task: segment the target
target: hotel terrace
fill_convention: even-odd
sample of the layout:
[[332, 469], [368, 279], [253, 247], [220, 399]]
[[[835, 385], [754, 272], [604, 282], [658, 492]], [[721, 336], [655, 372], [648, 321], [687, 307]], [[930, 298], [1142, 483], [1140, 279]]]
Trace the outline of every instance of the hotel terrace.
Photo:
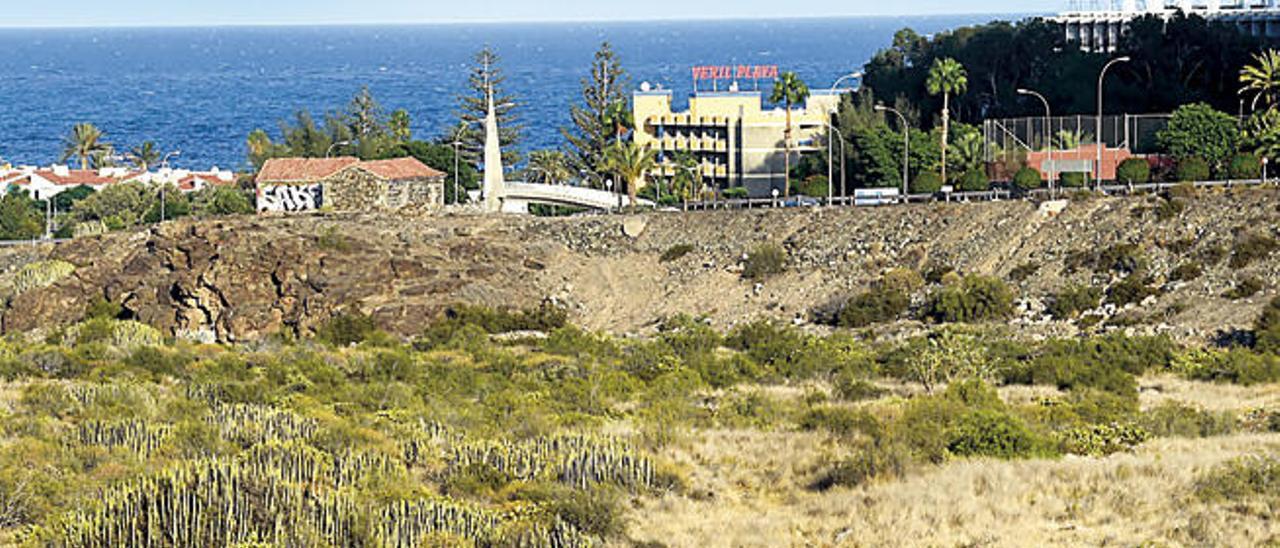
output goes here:
[[[766, 197], [785, 184], [785, 146], [786, 112], [782, 106], [765, 108], [764, 99], [770, 85], [757, 80], [750, 91], [741, 89], [739, 81], [732, 80], [720, 91], [718, 81], [730, 71], [708, 71], [704, 66], [694, 69], [695, 90], [688, 100], [688, 110], [678, 112], [674, 110], [673, 91], [645, 83], [633, 96], [634, 117], [637, 125], [635, 141], [656, 151], [662, 167], [650, 176], [670, 181], [682, 168], [674, 163], [678, 155], [688, 153], [698, 161], [698, 170], [707, 184], [720, 189], [744, 186], [752, 197]], [[841, 94], [847, 90], [813, 90], [806, 104], [792, 107], [793, 167], [801, 153], [819, 151], [832, 115], [838, 107]], [[735, 75], [761, 75], [761, 67], [739, 67]], [[711, 90], [699, 89], [699, 80], [711, 80]], [[767, 73], [776, 76], [776, 67]]]

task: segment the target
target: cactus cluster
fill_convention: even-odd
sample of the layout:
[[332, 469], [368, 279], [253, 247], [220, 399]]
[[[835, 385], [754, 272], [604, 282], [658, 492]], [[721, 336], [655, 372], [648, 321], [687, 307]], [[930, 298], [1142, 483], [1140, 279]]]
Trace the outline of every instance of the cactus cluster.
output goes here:
[[63, 336], [63, 344], [74, 345], [79, 343], [100, 342], [116, 348], [128, 349], [146, 346], [161, 346], [164, 342], [164, 336], [158, 329], [139, 322], [130, 320], [119, 320], [98, 318], [77, 324], [67, 328]]
[[76, 426], [74, 440], [78, 444], [104, 447], [109, 449], [125, 448], [139, 456], [146, 458], [159, 449], [168, 438], [171, 429], [166, 425], [158, 425], [142, 420], [127, 420], [115, 422], [87, 421]]
[[51, 286], [75, 272], [76, 268], [73, 264], [59, 260], [44, 260], [30, 263], [19, 269], [14, 278], [14, 286], [16, 293], [20, 294], [33, 289]]
[[457, 471], [478, 464], [487, 465], [511, 477], [522, 480], [550, 479], [583, 489], [593, 485], [607, 483], [638, 490], [651, 488], [654, 484], [654, 467], [652, 461], [623, 442], [613, 439], [579, 435], [559, 435], [543, 437], [524, 442], [496, 441], [478, 441], [457, 443], [452, 446], [447, 460], [451, 471]]
[[[482, 546], [504, 545], [537, 548], [576, 548], [592, 546], [592, 540], [559, 519], [547, 525], [536, 520], [536, 508], [494, 509], [474, 506], [447, 499], [425, 499], [379, 503], [359, 500], [348, 490], [340, 490], [306, 478], [322, 476], [325, 462], [316, 455], [282, 445], [234, 461], [202, 460], [175, 468], [108, 490], [94, 506], [80, 509], [47, 526], [30, 532], [34, 543], [73, 547], [114, 547], [226, 546], [259, 543], [284, 546], [306, 545], [419, 547], [435, 533], [446, 533]], [[271, 460], [292, 451], [291, 460]], [[313, 468], [286, 470], [287, 465]]]
[[314, 419], [306, 418], [288, 411], [269, 406], [252, 404], [216, 404], [208, 420], [219, 429], [223, 439], [237, 443], [244, 447], [250, 447], [268, 442], [286, 442], [296, 440], [308, 440], [315, 436], [319, 425]]

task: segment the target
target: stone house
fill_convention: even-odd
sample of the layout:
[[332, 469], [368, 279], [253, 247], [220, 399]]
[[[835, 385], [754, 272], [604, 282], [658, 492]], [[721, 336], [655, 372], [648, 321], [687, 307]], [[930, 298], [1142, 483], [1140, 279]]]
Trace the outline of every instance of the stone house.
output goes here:
[[269, 159], [256, 176], [258, 211], [263, 212], [293, 212], [326, 209], [337, 211], [412, 210], [435, 211], [444, 207], [444, 187], [446, 174], [434, 169], [411, 157], [366, 162], [352, 157], [332, 158], [289, 158]]

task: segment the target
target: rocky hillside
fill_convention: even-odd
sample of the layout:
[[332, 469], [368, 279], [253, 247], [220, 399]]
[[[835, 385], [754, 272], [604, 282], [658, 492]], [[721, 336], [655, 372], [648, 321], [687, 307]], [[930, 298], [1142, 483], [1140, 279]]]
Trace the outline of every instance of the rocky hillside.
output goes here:
[[[723, 325], [762, 315], [807, 322], [814, 312], [868, 287], [887, 269], [900, 266], [927, 272], [941, 267], [1001, 277], [1019, 289], [1022, 311], [1015, 325], [1040, 330], [1070, 330], [1070, 325], [1044, 321], [1044, 302], [1069, 283], [1107, 288], [1122, 276], [1098, 261], [1140, 261], [1154, 295], [1130, 309], [1100, 311], [1187, 338], [1207, 338], [1234, 328], [1247, 329], [1280, 282], [1280, 254], [1273, 253], [1280, 225], [1280, 192], [1270, 189], [1208, 194], [1171, 201], [1153, 197], [1076, 200], [1056, 216], [1032, 203], [937, 204], [871, 209], [659, 213], [634, 217], [531, 218], [322, 216], [178, 221], [145, 231], [113, 234], [58, 245], [0, 250], [0, 288], [5, 304], [0, 321], [4, 333], [43, 331], [80, 321], [88, 305], [101, 298], [123, 305], [127, 315], [177, 335], [209, 340], [246, 341], [283, 331], [305, 334], [342, 310], [369, 314], [387, 330], [410, 336], [452, 302], [528, 307], [550, 299], [570, 308], [575, 321], [589, 327], [622, 332], [641, 330], [666, 314], [702, 314]], [[741, 279], [742, 255], [764, 242], [778, 243], [788, 251], [787, 272], [760, 284]], [[1239, 285], [1260, 285], [1258, 293], [1230, 298], [1223, 295]], [[682, 243], [692, 251], [665, 263], [660, 256]]]

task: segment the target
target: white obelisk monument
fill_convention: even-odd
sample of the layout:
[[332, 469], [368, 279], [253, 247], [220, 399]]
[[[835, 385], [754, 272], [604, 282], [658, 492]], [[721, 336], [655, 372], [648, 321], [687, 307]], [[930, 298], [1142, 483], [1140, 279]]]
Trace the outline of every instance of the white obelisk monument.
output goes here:
[[486, 137], [484, 155], [483, 207], [486, 212], [496, 213], [501, 211], [505, 184], [503, 165], [498, 125], [493, 95], [492, 86], [486, 83], [488, 110], [485, 123]]

